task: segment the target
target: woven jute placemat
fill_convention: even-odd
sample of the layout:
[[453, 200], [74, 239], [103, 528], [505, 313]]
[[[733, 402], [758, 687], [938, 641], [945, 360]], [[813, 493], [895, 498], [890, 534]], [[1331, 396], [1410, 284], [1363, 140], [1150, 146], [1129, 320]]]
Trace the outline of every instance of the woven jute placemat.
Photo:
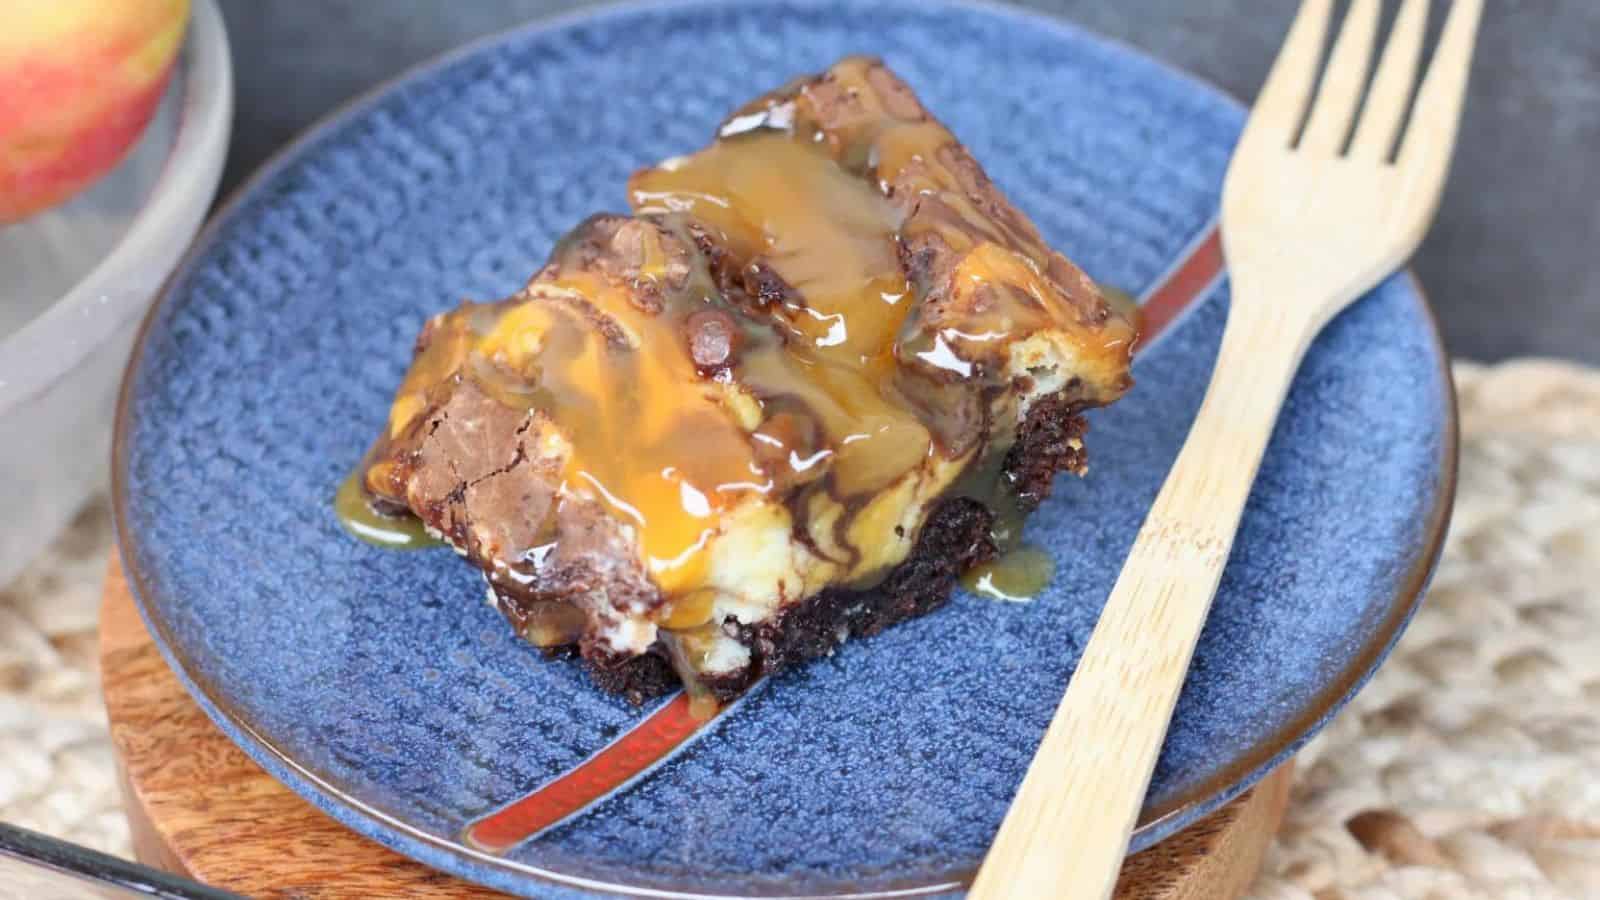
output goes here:
[[[1456, 365], [1463, 434], [1459, 494], [1448, 544], [1428, 599], [1389, 661], [1362, 693], [1302, 752], [1287, 818], [1252, 895], [1261, 900], [1375, 900], [1386, 898], [1600, 898], [1600, 372], [1552, 361], [1522, 360], [1492, 366]], [[0, 819], [124, 856], [131, 853], [94, 669], [95, 625], [111, 531], [104, 501], [86, 510], [49, 552], [0, 594]]]

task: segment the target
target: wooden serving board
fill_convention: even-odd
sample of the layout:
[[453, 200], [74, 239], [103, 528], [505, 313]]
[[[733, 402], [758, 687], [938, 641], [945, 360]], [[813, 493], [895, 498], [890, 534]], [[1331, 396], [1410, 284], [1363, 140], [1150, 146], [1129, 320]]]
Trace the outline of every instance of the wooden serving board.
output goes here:
[[[131, 599], [118, 558], [113, 554], [105, 586], [100, 638], [103, 687], [136, 855], [147, 864], [245, 895], [264, 898], [407, 897], [459, 900], [500, 895], [424, 866], [354, 833], [319, 811], [264, 772], [215, 727], [184, 690], [155, 647]], [[1116, 894], [1117, 900], [1216, 900], [1240, 896], [1255, 875], [1287, 802], [1290, 773], [1287, 764], [1224, 809], [1160, 844], [1127, 859]]]

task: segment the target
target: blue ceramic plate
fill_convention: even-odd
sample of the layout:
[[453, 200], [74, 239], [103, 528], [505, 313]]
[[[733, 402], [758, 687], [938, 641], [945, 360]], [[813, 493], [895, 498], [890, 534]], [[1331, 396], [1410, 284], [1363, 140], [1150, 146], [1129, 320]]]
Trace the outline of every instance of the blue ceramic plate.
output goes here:
[[[1042, 733], [1135, 531], [1187, 429], [1211, 367], [1227, 303], [1211, 224], [1226, 163], [1244, 114], [1232, 99], [1132, 52], [1043, 17], [950, 3], [874, 0], [859, 3], [699, 2], [621, 8], [502, 35], [412, 74], [311, 132], [265, 169], [212, 223], [150, 317], [124, 387], [116, 459], [119, 535], [136, 594], [157, 640], [202, 707], [267, 770], [348, 826], [438, 868], [510, 891], [559, 898], [623, 889], [653, 896], [951, 892], [976, 866]], [[521, 286], [563, 232], [591, 211], [624, 207], [624, 180], [634, 168], [702, 145], [721, 116], [760, 91], [859, 51], [886, 56], [1060, 250], [1098, 279], [1148, 296], [1162, 330], [1136, 361], [1136, 390], [1092, 419], [1090, 476], [1065, 480], [1028, 529], [1059, 561], [1054, 583], [1031, 605], [1003, 604], [959, 594], [947, 607], [772, 680], [702, 731], [661, 745], [662, 708], [638, 709], [596, 690], [573, 664], [541, 660], [483, 601], [478, 575], [447, 551], [388, 552], [348, 539], [332, 516], [332, 495], [379, 429], [421, 323], [463, 297], [498, 298]], [[1453, 401], [1436, 329], [1414, 283], [1395, 277], [1336, 320], [1311, 350], [1284, 409], [1153, 782], [1134, 847], [1149, 845], [1230, 799], [1295, 750], [1370, 674], [1413, 610], [1440, 545], [1451, 499], [1455, 456]], [[507, 807], [527, 840], [473, 843], [463, 832]], [[541, 787], [572, 807], [551, 812], [514, 802]]]

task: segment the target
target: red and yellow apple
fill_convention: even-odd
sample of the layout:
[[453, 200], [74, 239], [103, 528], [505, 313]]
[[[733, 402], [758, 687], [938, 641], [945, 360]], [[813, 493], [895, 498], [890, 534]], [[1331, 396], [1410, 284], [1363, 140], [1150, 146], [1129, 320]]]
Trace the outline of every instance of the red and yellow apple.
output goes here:
[[0, 24], [0, 225], [15, 221], [70, 198], [113, 167], [136, 141], [154, 113], [165, 90], [188, 19], [188, 0], [2, 0], [4, 11]]

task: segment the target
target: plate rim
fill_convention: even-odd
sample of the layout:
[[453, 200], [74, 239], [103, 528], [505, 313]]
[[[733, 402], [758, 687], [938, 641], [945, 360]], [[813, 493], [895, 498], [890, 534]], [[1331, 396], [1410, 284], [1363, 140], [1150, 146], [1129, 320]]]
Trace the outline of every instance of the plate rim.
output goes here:
[[[139, 563], [140, 540], [129, 526], [129, 466], [134, 390], [154, 326], [203, 255], [263, 187], [339, 127], [372, 108], [394, 92], [489, 49], [534, 36], [647, 11], [739, 7], [744, 0], [618, 0], [521, 23], [476, 38], [413, 65], [333, 107], [276, 150], [221, 202], [164, 282], [142, 320], [118, 390], [111, 459], [111, 495], [117, 547], [135, 604], [163, 658], [193, 699], [231, 740], [279, 781], [342, 824], [425, 865], [502, 889], [533, 879], [557, 888], [676, 900], [722, 900], [774, 896], [836, 900], [884, 900], [958, 891], [976, 875], [976, 869], [953, 870], [946, 880], [908, 879], [885, 889], [831, 891], [827, 893], [709, 893], [694, 889], [666, 889], [603, 881], [515, 861], [439, 837], [358, 800], [298, 762], [261, 733], [189, 667], [150, 598], [156, 595]], [[1423, 326], [1440, 376], [1443, 423], [1433, 504], [1418, 542], [1422, 550], [1402, 577], [1372, 635], [1297, 715], [1237, 756], [1231, 764], [1161, 806], [1142, 809], [1131, 842], [1147, 847], [1238, 797], [1293, 754], [1367, 683], [1399, 638], [1423, 598], [1443, 550], [1457, 489], [1460, 435], [1458, 400], [1438, 318], [1420, 281], [1409, 267], [1400, 271], [1423, 314]], [[1101, 34], [1061, 16], [986, 0], [932, 0], [946, 9], [982, 14], [1111, 47], [1244, 113], [1247, 107], [1219, 86], [1118, 38]], [[769, 6], [806, 5], [800, 0], [759, 0]]]

